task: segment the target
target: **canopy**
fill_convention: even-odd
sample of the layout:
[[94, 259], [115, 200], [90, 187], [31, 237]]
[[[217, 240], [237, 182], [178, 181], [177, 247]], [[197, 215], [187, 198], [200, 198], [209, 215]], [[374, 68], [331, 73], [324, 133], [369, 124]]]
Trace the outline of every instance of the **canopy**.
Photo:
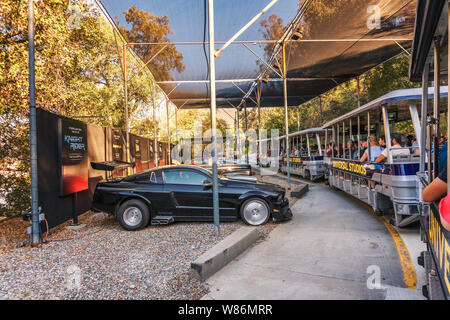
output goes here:
[[[217, 107], [242, 107], [245, 101], [247, 107], [257, 107], [257, 86], [260, 92], [260, 107], [284, 106], [284, 101], [281, 43], [267, 42], [267, 39], [277, 41], [281, 39], [286, 41], [286, 67], [288, 106], [297, 106], [359, 75], [410, 48], [412, 43], [415, 15], [416, 0], [341, 0], [279, 0], [226, 49], [221, 54], [216, 60]], [[157, 16], [167, 16], [170, 20], [171, 33], [169, 39], [183, 56], [185, 70], [181, 72], [171, 71], [171, 80], [156, 79], [171, 101], [179, 108], [194, 108], [209, 107], [209, 87], [207, 54], [208, 50], [207, 21], [205, 6], [208, 1], [200, 0], [103, 0], [102, 3], [110, 17], [117, 17], [121, 25], [126, 25], [124, 12], [133, 5]], [[242, 1], [216, 0], [214, 5], [216, 49], [218, 49], [267, 5], [269, 0], [250, 0]], [[277, 37], [264, 34], [261, 20], [268, 20], [271, 15], [282, 19], [283, 32], [278, 32]], [[134, 51], [139, 46], [151, 45], [162, 47], [162, 44], [133, 44]], [[277, 30], [277, 23], [272, 23], [272, 30]]]

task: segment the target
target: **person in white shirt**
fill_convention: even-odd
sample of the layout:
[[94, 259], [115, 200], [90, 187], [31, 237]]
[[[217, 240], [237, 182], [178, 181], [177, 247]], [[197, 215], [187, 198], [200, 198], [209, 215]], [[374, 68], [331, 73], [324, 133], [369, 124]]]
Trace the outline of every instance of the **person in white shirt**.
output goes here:
[[[407, 148], [403, 148], [401, 144], [399, 143], [403, 140], [401, 135], [397, 133], [393, 133], [392, 135], [391, 133], [391, 138], [392, 144], [390, 152], [392, 153], [392, 156], [403, 155], [409, 155], [410, 153], [409, 149]], [[381, 154], [374, 162], [379, 163], [383, 161], [388, 158], [388, 152], [389, 152], [388, 148], [385, 148]]]

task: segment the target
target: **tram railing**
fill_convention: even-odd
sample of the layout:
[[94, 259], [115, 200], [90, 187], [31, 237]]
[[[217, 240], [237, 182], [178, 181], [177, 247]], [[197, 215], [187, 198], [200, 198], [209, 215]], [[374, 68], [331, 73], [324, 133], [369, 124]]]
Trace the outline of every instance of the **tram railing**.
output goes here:
[[[421, 213], [420, 222], [422, 239], [427, 245], [427, 252], [423, 252], [419, 258], [419, 263], [426, 269], [430, 268], [432, 272], [427, 272], [427, 284], [429, 288], [432, 285], [433, 277], [437, 278], [442, 292], [432, 292], [428, 288], [424, 294], [429, 298], [434, 298], [449, 300], [450, 298], [450, 232], [443, 228], [440, 219], [440, 215], [439, 208], [437, 203], [427, 203], [423, 202], [421, 206]], [[419, 176], [419, 179], [423, 187], [426, 187], [428, 183], [425, 176]], [[432, 266], [427, 266], [426, 255], [428, 252], [432, 261]], [[431, 294], [435, 295], [432, 297], [429, 295]]]

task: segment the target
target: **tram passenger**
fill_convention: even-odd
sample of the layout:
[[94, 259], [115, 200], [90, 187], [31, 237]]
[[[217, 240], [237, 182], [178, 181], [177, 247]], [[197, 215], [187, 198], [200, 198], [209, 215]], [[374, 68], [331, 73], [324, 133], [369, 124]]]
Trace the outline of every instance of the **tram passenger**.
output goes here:
[[367, 138], [362, 138], [360, 141], [360, 150], [359, 159], [361, 159], [362, 158], [367, 147]]
[[[450, 231], [450, 194], [446, 196], [447, 193], [447, 165], [445, 162], [443, 170], [440, 173], [438, 177], [433, 180], [423, 191], [422, 195], [422, 199], [427, 202], [434, 202], [440, 200], [439, 208], [440, 214], [440, 220], [442, 225], [446, 230]], [[442, 198], [444, 196], [446, 197]]]
[[329, 143], [327, 147], [326, 153], [326, 157], [331, 157], [332, 155], [333, 148], [333, 144], [331, 143]]
[[[378, 146], [378, 141], [376, 137], [377, 136], [371, 135], [369, 139], [370, 145], [370, 162], [373, 162], [381, 155], [383, 151], [379, 145]], [[363, 156], [361, 157], [360, 161], [363, 162], [367, 161], [369, 156], [368, 151], [368, 147], [364, 152]]]
[[347, 159], [351, 159], [352, 151], [353, 142], [350, 140], [348, 140], [346, 144], [345, 154], [345, 158]]
[[385, 135], [384, 137], [384, 135], [380, 137], [379, 140], [379, 145], [382, 149], [383, 151], [386, 147]]
[[[401, 135], [397, 133], [392, 133], [391, 136], [392, 145], [391, 148], [392, 156], [403, 155], [408, 155], [410, 154], [409, 150], [402, 147], [401, 143], [402, 139]], [[377, 157], [375, 161], [376, 163], [380, 163], [384, 161], [388, 158], [388, 148], [385, 148], [381, 154]]]
[[438, 167], [440, 173], [444, 168], [445, 163], [446, 165], [447, 159], [447, 132], [445, 135], [444, 141], [445, 141], [439, 148], [439, 152]]
[[353, 160], [357, 160], [359, 159], [358, 150], [358, 145], [356, 141], [353, 141], [352, 146], [352, 155], [351, 159]]
[[300, 155], [300, 150], [296, 147], [298, 146], [294, 146], [294, 155], [295, 157], [299, 157]]
[[412, 154], [420, 154], [420, 152], [419, 145], [416, 139], [413, 135], [409, 135], [408, 138], [410, 141], [410, 149]]

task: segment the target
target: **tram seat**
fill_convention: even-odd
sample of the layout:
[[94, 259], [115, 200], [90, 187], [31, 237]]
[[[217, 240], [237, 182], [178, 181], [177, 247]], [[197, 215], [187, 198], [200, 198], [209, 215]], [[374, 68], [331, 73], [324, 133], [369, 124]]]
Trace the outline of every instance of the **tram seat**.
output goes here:
[[410, 162], [411, 160], [411, 159], [410, 155], [394, 155], [393, 158], [393, 162]]
[[414, 162], [420, 162], [420, 155], [418, 154], [412, 154], [411, 157], [411, 161]]

